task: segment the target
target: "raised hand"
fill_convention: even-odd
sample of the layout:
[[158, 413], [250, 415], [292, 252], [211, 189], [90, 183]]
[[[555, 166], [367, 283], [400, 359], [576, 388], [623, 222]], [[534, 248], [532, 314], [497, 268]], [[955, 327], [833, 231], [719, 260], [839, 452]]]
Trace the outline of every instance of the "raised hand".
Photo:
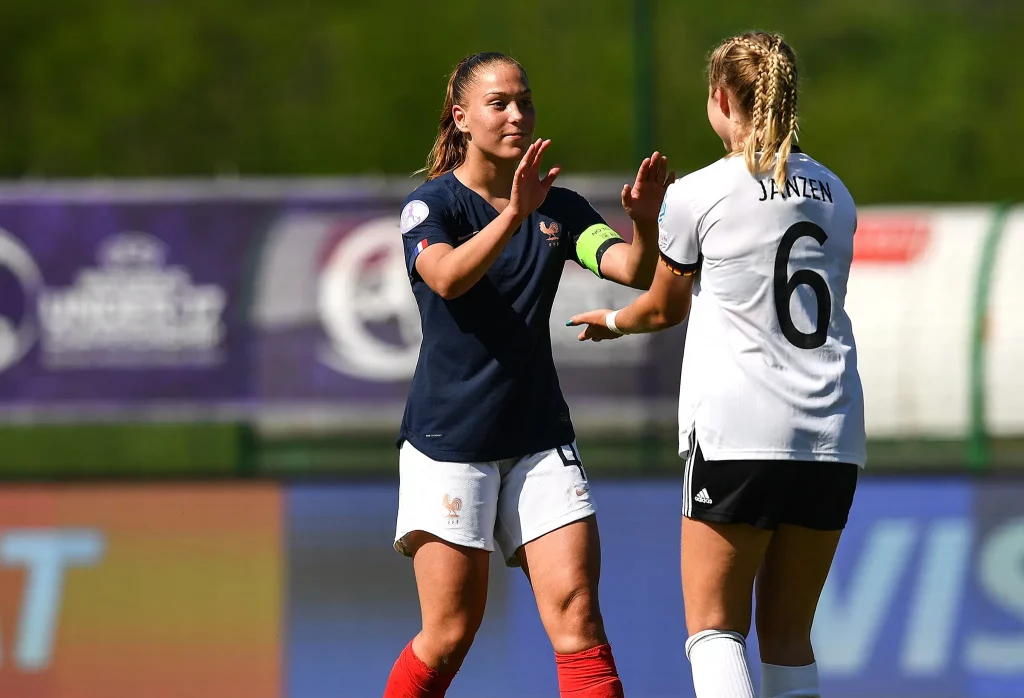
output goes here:
[[667, 188], [676, 178], [675, 171], [667, 172], [667, 157], [656, 151], [650, 157], [644, 159], [638, 171], [636, 179], [632, 187], [628, 184], [623, 186], [621, 197], [622, 206], [631, 219], [638, 223], [656, 223]]
[[540, 170], [543, 154], [552, 141], [539, 139], [530, 146], [524, 155], [515, 173], [509, 204], [509, 208], [514, 215], [525, 218], [543, 203], [552, 185], [561, 170], [558, 165], [551, 168], [543, 179], [540, 178]]

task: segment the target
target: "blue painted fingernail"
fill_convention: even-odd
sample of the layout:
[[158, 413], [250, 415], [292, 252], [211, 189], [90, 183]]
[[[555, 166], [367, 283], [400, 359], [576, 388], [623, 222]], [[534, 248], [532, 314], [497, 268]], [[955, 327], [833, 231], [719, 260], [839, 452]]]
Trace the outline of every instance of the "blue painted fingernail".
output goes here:
[[572, 321], [571, 319], [567, 321], [566, 320], [565, 326], [572, 326]]

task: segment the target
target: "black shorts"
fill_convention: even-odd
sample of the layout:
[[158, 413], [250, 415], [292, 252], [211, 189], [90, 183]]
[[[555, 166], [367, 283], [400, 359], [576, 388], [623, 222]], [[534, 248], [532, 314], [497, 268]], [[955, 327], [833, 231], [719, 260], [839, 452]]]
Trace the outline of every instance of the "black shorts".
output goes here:
[[842, 530], [846, 525], [853, 500], [859, 472], [858, 465], [847, 463], [775, 460], [734, 460], [706, 461], [697, 443], [687, 459], [683, 482], [683, 515], [696, 520], [723, 523], [746, 523], [762, 529], [776, 530], [781, 523], [825, 531]]

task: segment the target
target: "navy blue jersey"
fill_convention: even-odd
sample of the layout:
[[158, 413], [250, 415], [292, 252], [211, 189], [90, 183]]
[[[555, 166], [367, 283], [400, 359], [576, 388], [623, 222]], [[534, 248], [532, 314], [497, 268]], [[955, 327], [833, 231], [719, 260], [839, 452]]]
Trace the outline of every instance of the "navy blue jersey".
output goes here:
[[406, 440], [431, 459], [443, 461], [489, 461], [522, 456], [570, 443], [575, 437], [568, 408], [560, 389], [551, 350], [549, 316], [565, 262], [571, 259], [599, 274], [601, 256], [609, 246], [622, 241], [583, 197], [570, 190], [553, 186], [544, 202], [517, 230], [482, 279], [460, 297], [447, 301], [431, 290], [414, 269], [417, 255], [430, 244], [445, 243], [457, 248], [499, 216], [497, 210], [478, 194], [464, 186], [451, 172], [421, 185], [404, 201], [401, 225], [408, 270], [421, 317], [423, 340], [401, 427], [399, 444]]

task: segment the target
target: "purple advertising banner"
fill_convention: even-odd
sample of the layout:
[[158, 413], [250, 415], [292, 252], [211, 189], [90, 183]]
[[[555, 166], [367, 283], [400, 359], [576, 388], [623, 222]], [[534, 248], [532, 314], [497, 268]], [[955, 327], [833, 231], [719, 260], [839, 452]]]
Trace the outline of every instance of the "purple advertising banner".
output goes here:
[[243, 303], [246, 261], [261, 220], [261, 211], [238, 205], [203, 202], [149, 203], [66, 202], [44, 199], [0, 205], [0, 402], [40, 408], [50, 404], [129, 405], [151, 401], [237, 400], [248, 393], [248, 330]]
[[[415, 183], [385, 188], [319, 181], [311, 183], [209, 183], [89, 187], [85, 185], [24, 185], [0, 190], [0, 412], [6, 420], [27, 414], [38, 420], [63, 415], [137, 419], [172, 416], [183, 419], [257, 417], [302, 423], [395, 424], [418, 356], [420, 326], [403, 259], [396, 218], [400, 201]], [[638, 292], [599, 279], [571, 262], [565, 269], [551, 319], [552, 343], [561, 379], [577, 420], [647, 420], [652, 413], [673, 421], [683, 330], [598, 344], [580, 344], [563, 321], [583, 309], [626, 305]], [[595, 195], [591, 186], [592, 201], [627, 238], [630, 228], [615, 200]]]

